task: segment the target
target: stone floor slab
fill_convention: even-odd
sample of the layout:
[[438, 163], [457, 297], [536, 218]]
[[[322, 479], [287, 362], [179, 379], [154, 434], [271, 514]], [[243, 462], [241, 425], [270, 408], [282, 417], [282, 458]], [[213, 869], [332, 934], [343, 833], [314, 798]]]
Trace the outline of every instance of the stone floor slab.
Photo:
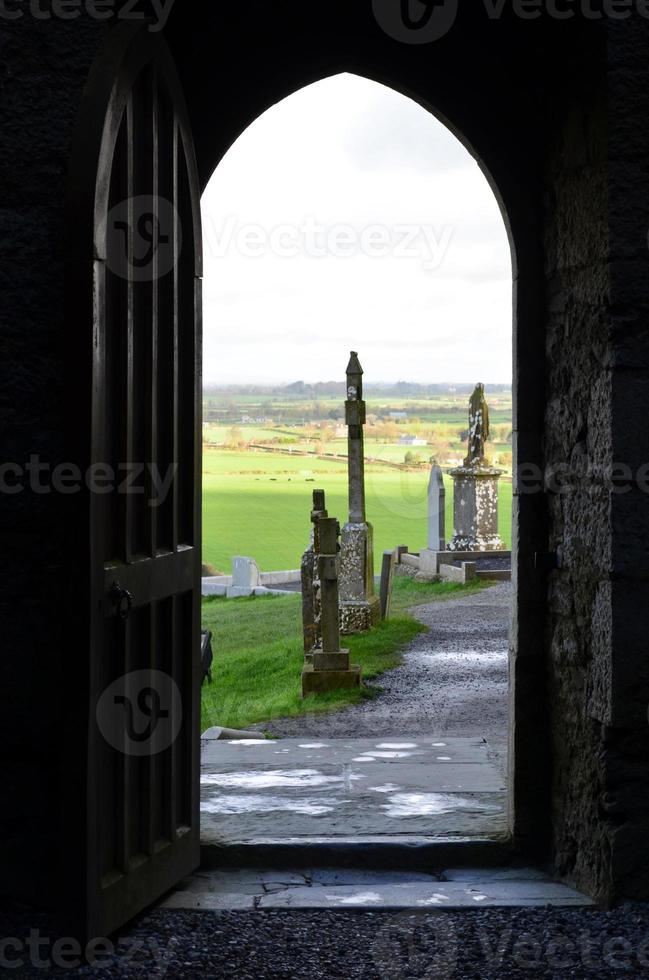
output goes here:
[[314, 742], [306, 739], [211, 741], [203, 746], [201, 786], [202, 838], [204, 844], [242, 843], [250, 840], [325, 838], [367, 838], [404, 836], [500, 838], [506, 831], [506, 790], [500, 766], [493, 759], [487, 742], [475, 737], [444, 739], [432, 735], [424, 737], [393, 736], [376, 739], [330, 739]]
[[190, 909], [208, 911], [239, 910], [251, 910], [255, 908], [255, 902], [261, 899], [251, 894], [241, 894], [234, 892], [200, 893], [185, 891], [178, 891], [173, 893], [160, 903], [159, 907], [165, 909]]
[[257, 905], [261, 909], [281, 908], [292, 909], [322, 908], [355, 909], [458, 909], [494, 907], [563, 906], [593, 906], [592, 901], [574, 890], [548, 880], [523, 882], [468, 884], [438, 882], [428, 885], [419, 883], [405, 884], [375, 884], [364, 886], [339, 886], [312, 888], [296, 888], [262, 898]]

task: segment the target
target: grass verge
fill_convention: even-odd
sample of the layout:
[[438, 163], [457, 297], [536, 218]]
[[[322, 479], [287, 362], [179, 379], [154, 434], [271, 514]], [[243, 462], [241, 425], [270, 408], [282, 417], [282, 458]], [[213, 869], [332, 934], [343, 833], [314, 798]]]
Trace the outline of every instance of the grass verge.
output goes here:
[[464, 585], [452, 582], [419, 582], [407, 576], [396, 576], [394, 582], [391, 609], [392, 616], [399, 616], [407, 612], [415, 606], [435, 601], [456, 598], [477, 593], [495, 583], [476, 579]]
[[[278, 718], [337, 709], [376, 695], [376, 689], [363, 688], [359, 691], [340, 691], [301, 699], [300, 678], [303, 662], [301, 600], [297, 593], [284, 596], [270, 596], [231, 600], [212, 598], [203, 600], [203, 626], [213, 632], [214, 663], [212, 684], [202, 688], [202, 731], [214, 725], [237, 728]], [[396, 578], [391, 618], [381, 622], [368, 634], [343, 638], [344, 645], [350, 649], [352, 662], [361, 664], [364, 679], [374, 679], [384, 671], [399, 665], [404, 646], [426, 628], [407, 613], [408, 607], [430, 601], [478, 591], [483, 583], [463, 586], [452, 583], [418, 583], [406, 578]]]

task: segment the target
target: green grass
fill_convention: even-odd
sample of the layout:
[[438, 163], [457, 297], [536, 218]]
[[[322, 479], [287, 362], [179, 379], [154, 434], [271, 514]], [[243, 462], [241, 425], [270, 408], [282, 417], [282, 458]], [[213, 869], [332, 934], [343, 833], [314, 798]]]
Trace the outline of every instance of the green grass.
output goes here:
[[[326, 489], [329, 513], [344, 523], [347, 515], [347, 462], [276, 454], [208, 450], [204, 454], [203, 503], [203, 561], [229, 574], [233, 555], [247, 555], [255, 558], [263, 571], [299, 568], [301, 555], [309, 542], [312, 489]], [[379, 573], [382, 552], [403, 543], [415, 552], [427, 545], [427, 470], [399, 470], [377, 464], [367, 464], [366, 469], [367, 516], [374, 526], [375, 571]], [[504, 542], [511, 543], [512, 485], [501, 480], [499, 500], [499, 529]], [[446, 537], [451, 538], [453, 527], [453, 483], [449, 477], [446, 481]]]
[[[202, 688], [202, 731], [214, 725], [241, 729], [256, 722], [337, 709], [376, 695], [376, 689], [363, 688], [359, 691], [340, 691], [301, 699], [300, 678], [303, 662], [301, 600], [298, 594], [229, 600], [214, 597], [203, 601], [203, 626], [214, 633], [213, 683]], [[343, 638], [344, 645], [350, 649], [353, 662], [361, 665], [364, 679], [376, 678], [384, 671], [400, 665], [403, 647], [426, 628], [407, 614], [410, 606], [474, 592], [485, 586], [482, 582], [464, 586], [454, 583], [418, 583], [404, 577], [397, 577], [394, 583], [392, 618], [381, 622], [370, 633]]]
[[[236, 728], [277, 718], [335, 709], [361, 700], [376, 693], [365, 689], [358, 691], [341, 691], [301, 699], [301, 672], [304, 658], [302, 640], [300, 595], [260, 597], [248, 599], [206, 599], [203, 604], [203, 625], [214, 633], [213, 683], [202, 688], [202, 731], [213, 725]], [[364, 679], [371, 679], [400, 662], [399, 650], [425, 628], [412, 618], [400, 617], [382, 622], [368, 634], [344, 638], [345, 646], [351, 650], [352, 662], [361, 664]]]
[[397, 576], [394, 581], [393, 593], [391, 605], [391, 614], [397, 616], [407, 613], [412, 607], [435, 601], [441, 601], [477, 593], [494, 583], [483, 580], [475, 580], [464, 585], [453, 582], [419, 582], [407, 576]]

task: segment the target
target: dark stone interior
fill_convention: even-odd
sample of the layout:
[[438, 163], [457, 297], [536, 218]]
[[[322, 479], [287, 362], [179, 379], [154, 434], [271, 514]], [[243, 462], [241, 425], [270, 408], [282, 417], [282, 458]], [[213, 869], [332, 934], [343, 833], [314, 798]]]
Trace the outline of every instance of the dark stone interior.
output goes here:
[[[464, 4], [452, 31], [432, 45], [401, 44], [381, 32], [368, 2], [319, 5], [253, 0], [244, 5], [177, 3], [165, 31], [184, 84], [203, 186], [235, 138], [268, 106], [310, 82], [340, 71], [356, 72], [407, 93], [445, 122], [479, 160], [502, 207], [514, 255], [514, 462], [569, 479], [570, 491], [533, 493], [521, 480], [515, 492], [513, 570], [517, 598], [511, 637], [511, 829], [514, 843], [526, 856], [547, 860], [561, 877], [600, 899], [649, 898], [649, 729], [645, 710], [649, 701], [649, 506], [637, 472], [649, 458], [646, 406], [649, 389], [649, 254], [649, 21], [521, 20], [509, 15], [490, 21], [481, 4]], [[0, 843], [3, 893], [42, 903], [68, 889], [71, 908], [83, 893], [86, 771], [83, 740], [87, 725], [87, 501], [32, 492], [3, 496], [0, 580], [3, 798]], [[0, 413], [5, 460], [26, 463], [33, 453], [51, 461], [82, 459], [90, 407], [86, 356], [92, 331], [77, 337], [66, 317], [66, 192], [75, 124], [90, 67], [110, 29], [92, 20], [39, 22], [28, 17], [2, 23], [2, 210], [3, 238]], [[611, 487], [611, 466], [626, 463], [632, 472], [624, 486]], [[545, 557], [560, 552], [559, 569]]]

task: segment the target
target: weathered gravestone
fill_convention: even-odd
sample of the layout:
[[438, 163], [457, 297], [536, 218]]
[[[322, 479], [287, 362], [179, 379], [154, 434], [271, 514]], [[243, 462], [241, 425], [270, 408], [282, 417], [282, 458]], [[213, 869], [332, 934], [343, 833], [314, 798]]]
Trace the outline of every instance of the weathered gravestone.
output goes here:
[[309, 546], [302, 556], [301, 565], [301, 583], [304, 647], [305, 659], [309, 662], [314, 649], [321, 647], [320, 614], [320, 584], [317, 572], [317, 555], [319, 550], [318, 533], [318, 523], [320, 519], [327, 517], [325, 494], [324, 490], [313, 490], [313, 507], [311, 513], [311, 520], [312, 526]]
[[373, 529], [366, 519], [364, 471], [364, 449], [363, 428], [366, 416], [362, 388], [363, 371], [356, 352], [352, 351], [347, 373], [346, 423], [348, 428], [348, 472], [349, 518], [342, 531], [342, 556], [340, 590], [340, 621], [342, 634], [352, 634], [368, 630], [380, 619], [380, 603], [374, 592]]
[[232, 584], [227, 590], [227, 597], [240, 597], [253, 595], [255, 590], [261, 586], [261, 574], [258, 566], [256, 562], [253, 558], [241, 556], [237, 556], [233, 558], [232, 565], [233, 573], [232, 580]]
[[443, 474], [440, 466], [432, 459], [432, 465], [428, 487], [428, 549], [436, 552], [445, 550], [445, 498], [446, 494]]
[[380, 599], [381, 619], [389, 619], [395, 570], [397, 559], [397, 550], [393, 551], [384, 551], [382, 565], [380, 585]]
[[320, 623], [322, 646], [314, 649], [302, 673], [302, 696], [307, 698], [310, 694], [325, 693], [333, 690], [360, 687], [360, 666], [350, 665], [349, 651], [340, 647], [339, 608], [339, 591], [338, 584], [340, 561], [338, 540], [340, 532], [339, 522], [334, 518], [321, 517], [317, 521], [317, 528], [314, 537], [318, 544], [317, 561], [317, 574], [320, 585], [321, 618]]

